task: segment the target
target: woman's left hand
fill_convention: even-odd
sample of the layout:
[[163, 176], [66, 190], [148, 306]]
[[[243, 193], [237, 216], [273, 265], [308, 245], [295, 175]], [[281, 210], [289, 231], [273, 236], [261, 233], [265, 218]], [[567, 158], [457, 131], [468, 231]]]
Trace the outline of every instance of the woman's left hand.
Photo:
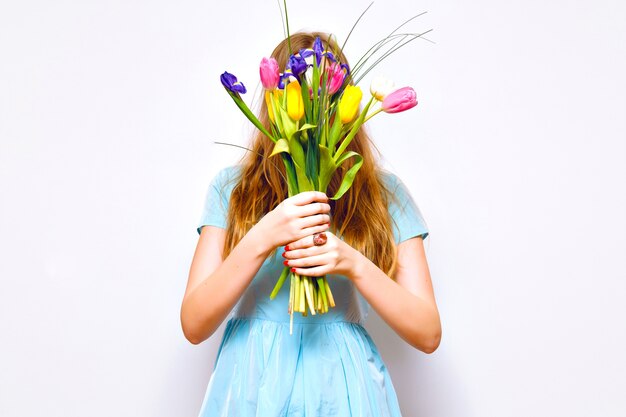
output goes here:
[[359, 252], [329, 231], [324, 231], [328, 241], [319, 246], [314, 245], [313, 239], [315, 235], [308, 236], [287, 245], [283, 254], [286, 259], [284, 264], [291, 267], [293, 272], [300, 275], [317, 277], [329, 274], [337, 274], [346, 276], [352, 280], [355, 267], [358, 261]]

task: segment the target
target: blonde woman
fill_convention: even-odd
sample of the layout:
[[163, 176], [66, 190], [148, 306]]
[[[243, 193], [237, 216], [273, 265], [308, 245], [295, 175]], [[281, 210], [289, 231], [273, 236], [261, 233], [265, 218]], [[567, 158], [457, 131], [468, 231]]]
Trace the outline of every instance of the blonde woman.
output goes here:
[[[403, 339], [413, 347], [427, 353], [435, 351], [440, 343], [441, 326], [423, 243], [429, 232], [420, 211], [402, 182], [396, 176], [379, 168], [366, 132], [361, 130], [348, 148], [363, 155], [364, 163], [349, 191], [339, 201], [331, 201], [322, 192], [303, 192], [288, 199], [282, 164], [267, 157], [272, 151], [273, 142], [260, 133], [254, 137], [252, 147], [239, 164], [222, 169], [210, 183], [202, 216], [197, 228], [199, 236], [181, 309], [181, 321], [184, 334], [191, 343], [198, 344], [209, 338], [230, 314], [199, 416], [254, 416], [267, 417], [290, 416], [400, 416], [400, 409], [391, 379], [374, 343], [363, 326], [370, 306]], [[288, 299], [290, 290], [286, 284], [273, 301], [268, 298], [284, 265], [303, 276], [328, 276], [336, 304], [327, 314], [307, 315], [294, 314], [293, 335], [289, 329]], [[292, 51], [312, 47], [315, 37], [330, 38], [324, 33], [298, 33], [290, 35]], [[289, 54], [287, 40], [283, 40], [271, 54], [283, 69]], [[258, 118], [269, 127], [267, 108], [263, 102]], [[328, 187], [333, 195], [339, 184], [339, 174]], [[331, 44], [325, 48], [338, 50], [337, 45]]]

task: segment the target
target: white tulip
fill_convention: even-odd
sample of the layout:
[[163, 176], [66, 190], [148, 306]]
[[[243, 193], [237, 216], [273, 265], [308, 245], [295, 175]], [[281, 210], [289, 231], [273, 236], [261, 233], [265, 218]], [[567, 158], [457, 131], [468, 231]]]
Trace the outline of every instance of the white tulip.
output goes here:
[[378, 76], [371, 81], [370, 87], [370, 91], [372, 95], [375, 99], [382, 102], [387, 95], [395, 90], [395, 85], [393, 81], [387, 78], [382, 76]]

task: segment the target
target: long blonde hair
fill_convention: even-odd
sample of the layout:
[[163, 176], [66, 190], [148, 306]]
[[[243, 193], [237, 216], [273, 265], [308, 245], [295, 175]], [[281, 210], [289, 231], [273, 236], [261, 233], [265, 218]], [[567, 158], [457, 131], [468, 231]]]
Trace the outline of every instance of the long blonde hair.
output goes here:
[[[347, 148], [363, 156], [363, 164], [356, 177], [351, 188], [339, 199], [335, 201], [331, 200], [331, 221], [330, 230], [368, 258], [389, 276], [393, 276], [396, 266], [397, 251], [390, 217], [387, 206], [391, 196], [381, 178], [380, 171], [373, 153], [375, 147], [362, 127]], [[252, 139], [251, 152], [245, 153], [240, 162], [242, 168], [240, 177], [235, 179], [236, 183], [230, 198], [227, 220], [227, 231], [223, 257], [226, 257], [247, 232], [267, 213], [287, 197], [287, 188], [284, 179], [285, 171], [281, 160], [277, 156], [270, 160], [269, 156], [273, 149], [273, 142], [258, 130]], [[340, 51], [336, 43], [327, 34], [318, 32], [298, 32], [290, 36], [291, 50], [295, 52], [305, 48], [310, 48], [318, 35], [327, 50]], [[284, 39], [274, 50], [271, 56], [277, 60], [280, 68], [284, 68], [290, 53], [288, 40]], [[335, 174], [328, 187], [328, 195], [333, 196], [338, 187], [344, 172], [350, 168], [351, 163], [346, 162]], [[269, 120], [267, 107], [263, 99], [258, 118], [269, 131]], [[342, 63], [347, 63], [345, 56], [340, 52], [338, 58]]]

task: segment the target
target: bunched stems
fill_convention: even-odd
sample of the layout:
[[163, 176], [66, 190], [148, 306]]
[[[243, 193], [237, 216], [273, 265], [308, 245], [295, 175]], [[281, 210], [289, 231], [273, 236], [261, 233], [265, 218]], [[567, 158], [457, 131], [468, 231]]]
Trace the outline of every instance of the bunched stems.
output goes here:
[[290, 335], [293, 331], [293, 315], [298, 312], [305, 316], [309, 314], [314, 315], [327, 313], [331, 307], [335, 307], [334, 299], [326, 276], [320, 277], [312, 277], [299, 275], [291, 272], [289, 267], [285, 267], [275, 285], [271, 293], [270, 298], [274, 300], [289, 275], [290, 279], [290, 286], [288, 308], [288, 312], [290, 316]]

